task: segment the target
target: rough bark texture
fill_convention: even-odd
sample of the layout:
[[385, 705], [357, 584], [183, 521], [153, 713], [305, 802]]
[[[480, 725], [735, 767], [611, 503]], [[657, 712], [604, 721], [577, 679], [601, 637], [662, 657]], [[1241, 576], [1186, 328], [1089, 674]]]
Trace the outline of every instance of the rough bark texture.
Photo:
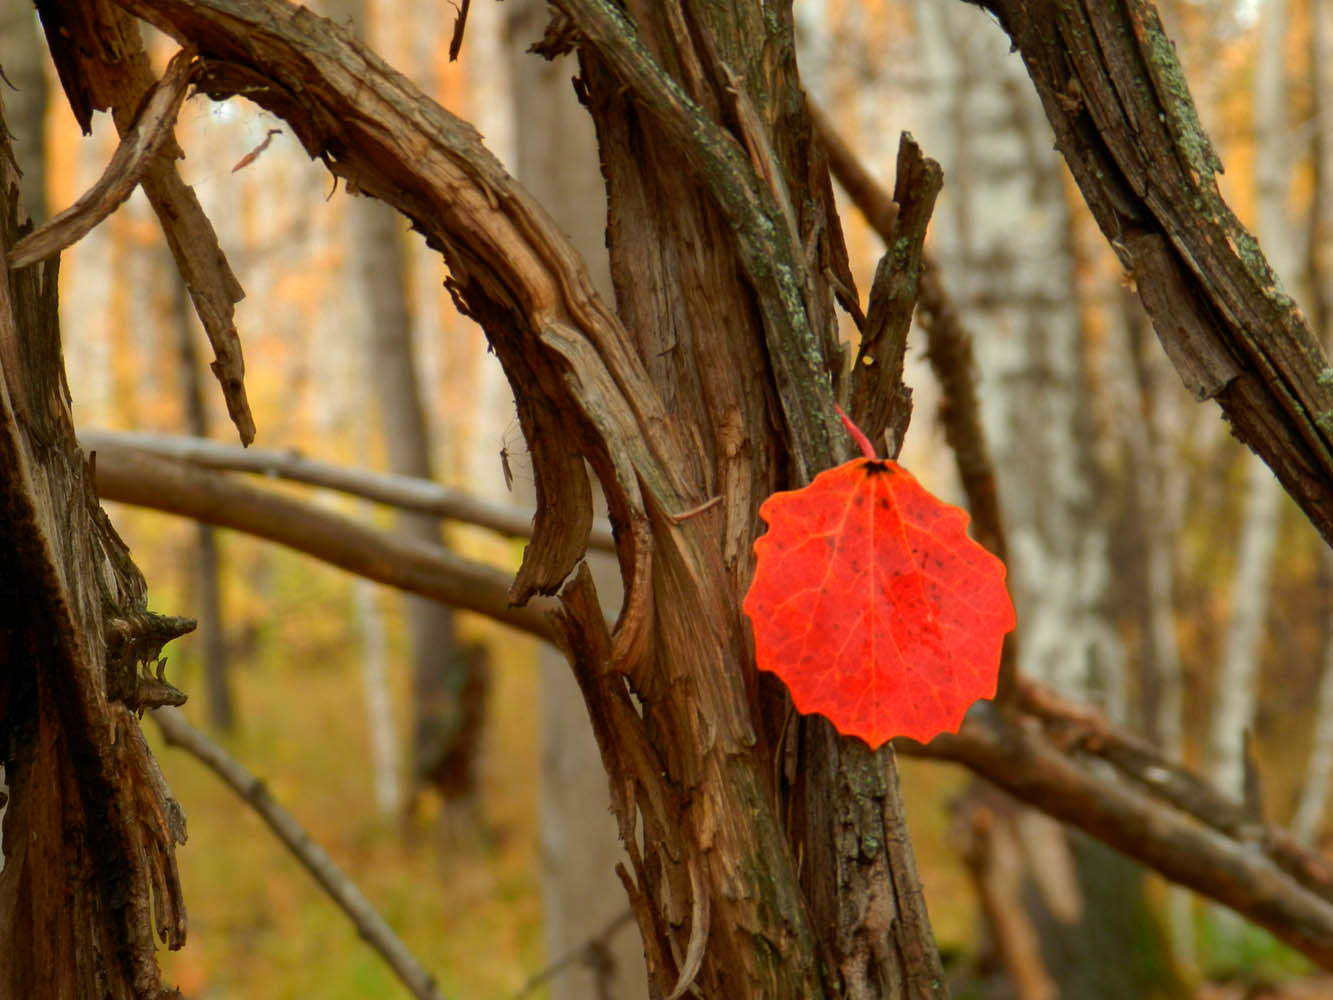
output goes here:
[[[193, 626], [189, 621], [153, 616], [145, 608], [145, 583], [98, 504], [70, 419], [56, 315], [56, 264], [5, 270], [0, 285], [0, 476], [0, 695], [0, 742], [10, 794], [0, 897], [0, 996], [39, 998], [140, 998], [163, 996], [154, 954], [153, 929], [173, 949], [183, 944], [186, 926], [173, 849], [185, 840], [184, 820], [143, 740], [135, 710], [146, 705], [181, 702], [184, 696], [147, 669], [156, 664], [164, 642]], [[19, 191], [6, 131], [0, 122], [0, 251], [11, 247], [20, 233]]]

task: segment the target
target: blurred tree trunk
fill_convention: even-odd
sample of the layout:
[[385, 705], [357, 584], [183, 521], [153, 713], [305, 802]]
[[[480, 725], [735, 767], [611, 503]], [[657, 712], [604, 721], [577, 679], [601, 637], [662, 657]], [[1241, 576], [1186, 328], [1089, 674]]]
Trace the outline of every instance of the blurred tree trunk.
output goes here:
[[[220, 558], [216, 530], [200, 522], [195, 527], [194, 561], [195, 598], [191, 605], [198, 610], [208, 717], [212, 725], [225, 732], [235, 730], [236, 717], [228, 671], [221, 595]], [[192, 437], [208, 437], [208, 423], [200, 368], [201, 362], [195, 342], [194, 317], [185, 285], [169, 256], [164, 252], [161, 257], [171, 290], [169, 322], [176, 344], [187, 431]]]
[[[1329, 103], [1333, 85], [1333, 11], [1328, 3], [1314, 2], [1309, 5], [1312, 120], [1311, 156], [1313, 163], [1310, 220], [1306, 261], [1312, 324], [1327, 351], [1333, 344], [1333, 108]], [[1333, 548], [1320, 543], [1320, 590], [1324, 596], [1323, 655], [1317, 696], [1312, 748], [1292, 824], [1293, 834], [1304, 843], [1316, 844], [1325, 821], [1330, 782], [1333, 778]]]
[[[915, 7], [928, 90], [928, 119], [938, 127], [922, 137], [949, 177], [933, 235], [942, 278], [954, 296], [964, 325], [974, 334], [983, 418], [994, 464], [1010, 562], [1009, 581], [1018, 614], [1018, 669], [1072, 699], [1100, 705], [1117, 721], [1125, 717], [1124, 651], [1115, 629], [1109, 569], [1109, 513], [1094, 456], [1086, 351], [1076, 287], [1071, 230], [1060, 161], [1051, 150], [1049, 127], [1007, 38], [985, 14], [966, 6], [920, 2]], [[1032, 812], [989, 787], [977, 787], [959, 806], [954, 828], [981, 895], [994, 943], [1023, 997], [1139, 998], [1151, 987], [1154, 956], [1144, 955], [1143, 941], [1161, 948], [1143, 892], [1142, 870], [1119, 855]]]
[[[426, 479], [433, 479], [431, 437], [417, 371], [408, 293], [404, 225], [394, 209], [372, 198], [356, 198], [348, 203], [348, 253], [366, 315], [364, 361], [373, 393], [389, 468], [391, 472]], [[475, 768], [489, 682], [486, 654], [482, 647], [458, 644], [453, 611], [446, 606], [420, 597], [405, 597], [412, 646], [413, 780], [436, 791], [467, 827], [479, 819]], [[363, 0], [330, 0], [323, 6], [330, 17], [366, 36], [369, 27]], [[398, 524], [403, 534], [435, 544], [442, 543], [439, 521], [428, 515], [399, 513]]]
[[[1245, 504], [1237, 546], [1237, 561], [1230, 592], [1230, 622], [1223, 643], [1210, 726], [1210, 770], [1220, 790], [1239, 799], [1244, 795], [1244, 734], [1253, 724], [1261, 662], [1261, 645], [1267, 614], [1281, 506], [1282, 489], [1265, 463], [1255, 453], [1245, 452]], [[1288, 136], [1285, 38], [1287, 25], [1286, 0], [1265, 0], [1261, 10], [1252, 111], [1256, 148], [1262, 152], [1256, 159], [1256, 233], [1278, 278], [1290, 289], [1295, 276], [1296, 246], [1286, 211], [1291, 158]]]
[[45, 119], [48, 92], [44, 64], [45, 47], [33, 4], [24, 0], [0, 0], [0, 66], [9, 85], [5, 88], [7, 115], [12, 134], [12, 147], [23, 179], [22, 195], [27, 216], [37, 225], [49, 215], [46, 188]]
[[[593, 941], [586, 960], [565, 970], [550, 981], [550, 1000], [633, 1000], [647, 996], [642, 943], [627, 923], [607, 940], [601, 937], [627, 906], [614, 866], [626, 860], [611, 813], [607, 778], [588, 717], [588, 711], [564, 654], [543, 643], [538, 652], [541, 681], [540, 849], [547, 957], [552, 962]], [[505, 9], [515, 137], [514, 175], [549, 211], [583, 256], [597, 289], [609, 298], [612, 292], [606, 245], [606, 191], [601, 181], [593, 125], [576, 99], [572, 79], [578, 67], [569, 55], [548, 61], [527, 49], [541, 37], [549, 18], [544, 0], [514, 0]], [[606, 612], [613, 617], [623, 595], [616, 559], [607, 553], [588, 553], [587, 561]], [[514, 478], [518, 495], [527, 502], [536, 500], [530, 468]]]

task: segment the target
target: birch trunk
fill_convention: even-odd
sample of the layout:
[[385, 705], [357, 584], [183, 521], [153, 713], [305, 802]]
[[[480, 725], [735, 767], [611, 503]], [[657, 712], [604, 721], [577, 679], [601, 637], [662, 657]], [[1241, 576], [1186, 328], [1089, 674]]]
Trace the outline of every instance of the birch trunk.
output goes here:
[[[1333, 343], [1333, 109], [1329, 105], [1329, 89], [1333, 84], [1333, 11], [1327, 3], [1313, 3], [1310, 7], [1311, 28], [1310, 37], [1311, 92], [1314, 115], [1312, 141], [1313, 179], [1312, 204], [1307, 261], [1313, 326], [1326, 348]], [[1315, 844], [1325, 821], [1330, 782], [1333, 778], [1333, 607], [1326, 606], [1324, 626], [1324, 648], [1313, 733], [1313, 744], [1292, 824], [1293, 833], [1304, 843]], [[1333, 592], [1333, 549], [1321, 545], [1321, 580], [1325, 594]]]
[[[1260, 646], [1266, 621], [1281, 504], [1281, 488], [1264, 462], [1256, 455], [1247, 453], [1245, 460], [1245, 503], [1230, 598], [1231, 618], [1224, 641], [1210, 728], [1210, 769], [1218, 788], [1240, 799], [1244, 793], [1244, 733], [1253, 723], [1260, 669]], [[1286, 0], [1265, 0], [1260, 19], [1260, 42], [1257, 55], [1253, 109], [1257, 147], [1262, 153], [1257, 159], [1256, 230], [1277, 276], [1289, 287], [1295, 271], [1296, 250], [1287, 215], [1288, 179], [1291, 167], [1287, 120], [1284, 41], [1287, 27]]]
[[[233, 730], [236, 723], [234, 703], [228, 673], [223, 622], [218, 537], [213, 527], [200, 523], [195, 528], [194, 561], [195, 597], [199, 616], [208, 716], [213, 726], [227, 732]], [[198, 350], [195, 345], [194, 319], [184, 282], [175, 271], [173, 261], [164, 253], [158, 256], [170, 286], [170, 304], [168, 322], [176, 342], [187, 432], [194, 437], [207, 438], [208, 425]]]
[[[1075, 279], [1070, 221], [1059, 161], [1051, 150], [1049, 127], [1007, 39], [983, 13], [963, 6], [922, 2], [914, 5], [928, 92], [923, 142], [943, 161], [947, 182], [934, 232], [937, 260], [965, 327], [973, 333], [983, 420], [995, 468], [1009, 556], [1009, 580], [1018, 615], [1018, 670], [1077, 701], [1097, 703], [1115, 720], [1126, 717], [1125, 653], [1115, 627], [1109, 558], [1109, 517], [1094, 455], [1088, 362]], [[1163, 970], [1137, 965], [1144, 939], [1158, 947], [1143, 895], [1142, 871], [1124, 859], [983, 787], [959, 806], [955, 823], [1004, 964], [1024, 997], [1139, 997]], [[1020, 868], [1004, 877], [1022, 886], [1021, 892], [998, 892], [996, 866], [1008, 857]]]

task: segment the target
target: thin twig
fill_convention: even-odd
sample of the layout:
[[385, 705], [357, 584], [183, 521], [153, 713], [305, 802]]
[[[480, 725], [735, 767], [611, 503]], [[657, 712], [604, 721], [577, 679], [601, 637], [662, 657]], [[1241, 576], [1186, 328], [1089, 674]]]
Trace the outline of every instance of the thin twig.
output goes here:
[[413, 995], [421, 1000], [444, 1000], [433, 977], [407, 948], [351, 880], [310, 836], [293, 816], [273, 799], [264, 782], [249, 772], [220, 746], [190, 724], [178, 709], [164, 708], [151, 712], [169, 746], [184, 748], [222, 779], [259, 815], [330, 897], [350, 918], [359, 936], [374, 948]]
[[513, 1000], [522, 1000], [568, 967], [577, 963], [587, 963], [593, 957], [605, 950], [608, 940], [623, 927], [630, 923], [633, 917], [632, 909], [627, 907], [599, 932], [568, 951], [529, 978], [520, 990], [513, 995]]

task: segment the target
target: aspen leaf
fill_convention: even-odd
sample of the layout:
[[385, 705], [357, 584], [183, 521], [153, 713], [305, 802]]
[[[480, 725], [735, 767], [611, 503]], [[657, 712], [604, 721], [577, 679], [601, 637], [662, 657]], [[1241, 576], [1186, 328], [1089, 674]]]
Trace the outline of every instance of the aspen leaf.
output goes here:
[[876, 459], [868, 440], [844, 418], [866, 455], [819, 474], [806, 488], [773, 494], [759, 508], [770, 529], [756, 541], [757, 568], [743, 606], [754, 627], [757, 666], [783, 679], [799, 712], [823, 714], [843, 734], [858, 736], [874, 749], [898, 734], [925, 742], [944, 730], [956, 732], [969, 705], [995, 693], [1002, 639], [1015, 625], [1014, 609], [1005, 585], [1005, 565], [965, 534], [969, 514], [936, 498], [894, 461]]

